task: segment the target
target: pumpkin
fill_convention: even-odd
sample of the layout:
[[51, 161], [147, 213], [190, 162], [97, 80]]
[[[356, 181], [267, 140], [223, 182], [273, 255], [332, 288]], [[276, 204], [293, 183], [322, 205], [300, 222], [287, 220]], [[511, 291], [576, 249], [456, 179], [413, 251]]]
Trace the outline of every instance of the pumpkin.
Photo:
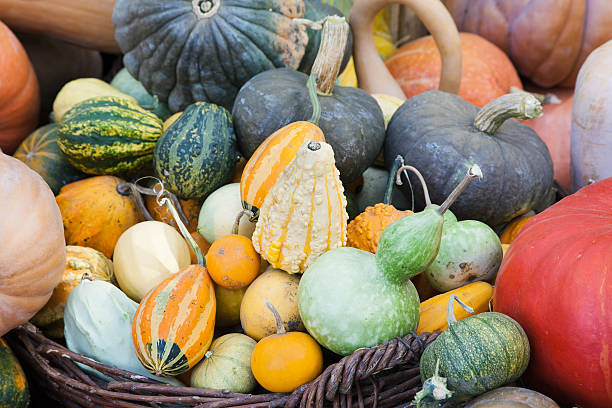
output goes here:
[[137, 103], [137, 100], [132, 96], [120, 91], [106, 82], [96, 78], [79, 78], [66, 83], [57, 93], [53, 102], [53, 113], [55, 121], [60, 122], [68, 110], [80, 103], [91, 98], [103, 96], [110, 96], [128, 100], [129, 102]]
[[494, 43], [510, 56], [521, 75], [529, 78], [538, 85], [544, 87], [551, 87], [556, 85], [573, 86], [578, 71], [589, 54], [596, 48], [612, 37], [612, 3], [607, 1], [591, 0], [551, 2], [547, 0], [484, 0], [477, 2], [466, 0], [443, 0], [451, 13], [460, 31], [474, 32], [483, 36]]
[[[462, 56], [461, 84], [457, 94], [465, 100], [480, 108], [495, 99], [510, 92], [511, 87], [522, 88], [522, 84], [516, 71], [509, 59], [498, 47], [478, 35], [467, 33], [460, 33], [461, 48]], [[441, 64], [438, 50], [432, 36], [426, 36], [404, 45], [386, 60], [385, 64], [408, 98], [428, 90], [437, 88], [440, 75]]]
[[[493, 226], [503, 223], [553, 198], [553, 166], [547, 147], [531, 128], [515, 121], [505, 121], [510, 117], [524, 118], [538, 116], [541, 112], [541, 104], [533, 95], [521, 92], [505, 95], [491, 102], [479, 110], [458, 96], [437, 91], [428, 91], [411, 98], [399, 108], [389, 124], [385, 146], [385, 164], [390, 169], [397, 155], [401, 155], [409, 163], [420, 170], [428, 184], [433, 202], [440, 202], [453, 189], [449, 180], [457, 180], [473, 162], [484, 168], [484, 179], [470, 185], [455, 203], [452, 209], [457, 218], [479, 220]], [[417, 208], [422, 208], [424, 203], [423, 195], [417, 190], [414, 196]], [[406, 189], [404, 184], [403, 193], [411, 199], [411, 191]], [[417, 182], [416, 178], [410, 176], [413, 184]]]
[[0, 336], [27, 321], [47, 303], [64, 270], [66, 258], [61, 214], [54, 200], [53, 193], [41, 177], [19, 160], [4, 154], [0, 151], [0, 213], [4, 215], [0, 224], [0, 285]]
[[60, 282], [55, 288], [51, 297], [45, 305], [30, 321], [40, 327], [51, 337], [61, 338], [64, 334], [63, 318], [65, 306], [68, 296], [71, 292], [81, 281], [86, 273], [90, 280], [102, 280], [111, 283], [114, 279], [114, 270], [112, 262], [100, 252], [92, 248], [75, 246], [66, 246], [66, 264], [63, 276]]
[[[570, 174], [570, 140], [572, 116], [572, 106], [574, 89], [564, 88], [555, 88], [549, 91], [559, 99], [559, 103], [549, 103], [543, 104], [543, 116], [523, 122], [534, 129], [534, 130], [546, 144], [550, 152], [554, 167], [554, 178], [559, 185], [567, 192], [571, 191]], [[540, 92], [546, 92], [541, 89], [531, 89], [527, 88], [531, 91]]]
[[[447, 398], [437, 398], [443, 390], [452, 392], [454, 399], [478, 395], [517, 380], [527, 368], [530, 356], [530, 348], [528, 339], [522, 327], [513, 319], [503, 314], [494, 312], [485, 312], [456, 321], [453, 314], [453, 303], [457, 296], [452, 294], [448, 304], [448, 329], [441, 333], [434, 342], [425, 349], [420, 360], [420, 370], [425, 392], [417, 394], [417, 401], [432, 399], [443, 400]], [[436, 378], [443, 377], [447, 380], [448, 388], [433, 386], [432, 390], [428, 385], [438, 383]], [[468, 309], [464, 303], [460, 301], [460, 305]]]
[[119, 50], [113, 35], [112, 16], [114, 0], [85, 0], [76, 2], [72, 0], [51, 0], [39, 2], [24, 2], [17, 0], [0, 0], [0, 19], [17, 30], [30, 33], [47, 35], [86, 47], [117, 54]]
[[215, 190], [228, 183], [238, 157], [230, 113], [225, 109], [216, 105], [202, 102], [198, 102], [187, 107], [177, 120], [163, 133], [155, 146], [154, 161], [155, 173], [168, 190], [185, 199], [203, 199]]
[[[356, 198], [359, 213], [362, 212], [368, 207], [383, 202], [389, 179], [390, 172], [383, 168], [372, 166], [367, 169], [363, 175], [363, 186], [357, 191]], [[401, 194], [392, 194], [391, 202], [396, 209], [405, 210], [411, 208], [411, 203]]]
[[[571, 154], [570, 168], [572, 187], [572, 192], [590, 183], [612, 176], [612, 163], [610, 159], [612, 152], [612, 83], [609, 79], [607, 67], [612, 63], [612, 39], [593, 51], [589, 56], [580, 70], [577, 81], [573, 100], [570, 150]], [[609, 10], [612, 14], [612, 6]]]
[[56, 199], [63, 221], [66, 245], [88, 246], [102, 252], [106, 257], [111, 258], [117, 241], [122, 233], [133, 225], [144, 220], [143, 215], [129, 195], [125, 196], [117, 191], [117, 186], [126, 182], [113, 176], [98, 176], [84, 179], [68, 184], [62, 188]]
[[416, 331], [418, 335], [425, 332], [443, 331], [448, 328], [447, 315], [446, 317], [450, 296], [454, 294], [474, 310], [470, 313], [458, 305], [454, 305], [453, 314], [456, 320], [460, 320], [472, 315], [489, 311], [489, 305], [493, 295], [493, 288], [489, 283], [480, 281], [470, 283], [466, 285], [449, 291], [430, 298], [420, 303], [420, 316], [418, 325]]
[[320, 104], [320, 118], [312, 122], [319, 126], [325, 136], [325, 141], [333, 147], [337, 165], [344, 183], [352, 183], [373, 163], [381, 148], [385, 137], [384, 120], [382, 113], [375, 99], [359, 88], [334, 86], [342, 57], [341, 53], [348, 33], [348, 26], [343, 18], [330, 18], [324, 23], [322, 44], [311, 76], [319, 79], [316, 89], [318, 97], [312, 98], [308, 83], [309, 77], [305, 74], [284, 68], [264, 72], [250, 79], [239, 91], [232, 112], [237, 137], [242, 153], [247, 157], [251, 157], [259, 146], [268, 136], [290, 123], [312, 119], [316, 116]]
[[[211, 244], [221, 237], [232, 234], [237, 215], [241, 212], [242, 208], [240, 196], [240, 183], [230, 183], [216, 190], [206, 198], [201, 207], [198, 219], [198, 232]], [[251, 238], [256, 225], [245, 217], [240, 217], [238, 234]]]
[[140, 302], [147, 293], [171, 275], [188, 266], [191, 260], [188, 246], [181, 234], [167, 224], [156, 221], [144, 221], [129, 227], [119, 238], [115, 246], [113, 258], [116, 278], [120, 288], [133, 300]]
[[63, 117], [58, 133], [57, 143], [61, 151], [65, 154], [72, 165], [85, 173], [101, 175], [106, 174], [112, 175], [133, 174], [150, 166], [153, 159], [153, 151], [161, 134], [162, 122], [158, 117], [127, 100], [115, 97], [103, 96], [85, 100], [72, 107]]
[[612, 396], [606, 391], [612, 388], [612, 379], [607, 376], [610, 366], [606, 359], [612, 330], [612, 317], [609, 312], [612, 290], [609, 279], [609, 269], [612, 262], [612, 177], [583, 188], [530, 219], [510, 246], [498, 273], [493, 301], [494, 310], [508, 315], [517, 320], [525, 330], [533, 348], [533, 357], [524, 379], [530, 387], [566, 403], [597, 408], [612, 406]]
[[225, 390], [238, 393], [250, 393], [257, 384], [251, 370], [251, 360], [256, 341], [243, 334], [231, 333], [220, 337], [213, 341], [203, 360], [194, 367], [191, 377], [191, 387], [220, 390]]
[[229, 289], [239, 289], [247, 286], [256, 278], [259, 273], [260, 267], [260, 258], [254, 248], [250, 239], [241, 235], [235, 234], [222, 237], [214, 242], [211, 246], [206, 256], [206, 261], [207, 269], [211, 278], [216, 284]]
[[[173, 227], [179, 231], [179, 229], [173, 217], [166, 207], [158, 204], [155, 196], [151, 195], [145, 195], [144, 199], [146, 208], [154, 220], [163, 222]], [[180, 208], [187, 221], [186, 226], [189, 232], [195, 232], [197, 228], [198, 219], [201, 206], [201, 201], [193, 199], [189, 200], [185, 200], [179, 199]]]
[[163, 120], [167, 119], [172, 115], [166, 103], [160, 102], [158, 97], [150, 95], [139, 81], [134, 78], [125, 68], [122, 68], [113, 78], [109, 84], [122, 92], [135, 98], [140, 106], [151, 111]]
[[[148, 1], [144, 0], [117, 0], [113, 15], [116, 39], [124, 56], [124, 63], [129, 72], [142, 83], [149, 93], [158, 96], [162, 102], [167, 102], [172, 111], [177, 111], [196, 101], [210, 102], [230, 109], [239, 88], [250, 78], [260, 72], [283, 66], [297, 69], [305, 52], [308, 38], [304, 24], [292, 24], [292, 19], [304, 17], [305, 7], [301, 0], [272, 0], [263, 7], [258, 3], [246, 3], [241, 1], [197, 0]], [[201, 67], [193, 70], [186, 67]]]
[[385, 94], [405, 100], [406, 96], [379, 56], [372, 31], [376, 16], [385, 7], [394, 3], [399, 3], [410, 8], [431, 33], [440, 50], [442, 66], [440, 76], [439, 89], [446, 92], [457, 93], [460, 87], [462, 62], [461, 43], [459, 35], [450, 15], [440, 2], [423, 0], [356, 0], [353, 5], [350, 20], [354, 35], [354, 58], [357, 77], [360, 87], [364, 89], [371, 94]]
[[321, 348], [314, 339], [304, 332], [286, 332], [283, 322], [279, 314], [271, 303], [266, 300], [266, 305], [274, 315], [277, 323], [277, 332], [260, 340], [255, 346], [252, 353], [251, 367], [254, 377], [260, 385], [270, 392], [291, 392], [298, 387], [315, 379], [323, 371], [323, 356]]
[[292, 273], [301, 273], [320, 256], [330, 249], [342, 246], [346, 243], [346, 230], [348, 218], [344, 191], [334, 160], [334, 152], [329, 144], [322, 142], [304, 142], [297, 152], [296, 157], [279, 177], [267, 195], [261, 208], [259, 217], [252, 239], [255, 250], [274, 267]]
[[326, 141], [320, 128], [311, 122], [303, 121], [297, 121], [285, 126], [273, 133], [262, 142], [246, 163], [240, 179], [240, 194], [243, 208], [252, 212], [251, 219], [255, 220], [267, 194], [286, 167], [295, 157], [298, 150], [305, 141]]
[[511, 244], [524, 226], [532, 217], [532, 215], [523, 215], [514, 219], [505, 227], [500, 236], [500, 240], [502, 244]]
[[286, 331], [304, 331], [304, 327], [298, 310], [297, 297], [299, 278], [280, 270], [269, 267], [265, 272], [256, 278], [247, 289], [243, 296], [240, 308], [240, 321], [243, 329], [247, 335], [258, 341], [265, 337], [276, 333], [277, 327], [275, 316], [265, 305], [265, 300], [275, 304]]
[[560, 408], [553, 400], [546, 396], [530, 389], [514, 387], [500, 387], [479, 396], [466, 404], [466, 408]]
[[247, 289], [247, 286], [240, 289], [228, 289], [215, 284], [216, 311], [215, 324], [216, 327], [229, 327], [241, 324], [240, 323], [240, 309], [242, 300]]
[[40, 106], [39, 88], [35, 72], [29, 59], [19, 41], [7, 26], [0, 20], [0, 53], [2, 57], [0, 61], [0, 116], [2, 120], [0, 127], [0, 148], [7, 154], [12, 154], [24, 138], [34, 130], [37, 124]]
[[59, 126], [56, 124], [49, 124], [36, 130], [27, 137], [20, 145], [13, 156], [26, 164], [40, 175], [50, 187], [54, 194], [59, 194], [61, 187], [72, 182], [85, 178], [88, 176], [72, 166], [61, 152], [57, 144], [57, 130]]
[[29, 393], [27, 381], [25, 374], [18, 361], [5, 341], [0, 338], [0, 399], [0, 406], [4, 407], [21, 408], [26, 408], [29, 404]]

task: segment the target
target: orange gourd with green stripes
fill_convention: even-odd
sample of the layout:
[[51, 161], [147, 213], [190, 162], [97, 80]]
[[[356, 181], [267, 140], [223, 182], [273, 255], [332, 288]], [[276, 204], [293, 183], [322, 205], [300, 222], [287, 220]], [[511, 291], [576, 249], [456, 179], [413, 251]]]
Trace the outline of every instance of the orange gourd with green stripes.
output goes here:
[[190, 265], [165, 280], [143, 298], [135, 314], [132, 329], [133, 340], [138, 358], [148, 371], [159, 376], [173, 376], [184, 372], [191, 368], [201, 360], [211, 344], [213, 335], [216, 309], [216, 303], [213, 284], [205, 268], [200, 265]]
[[275, 183], [278, 177], [295, 157], [298, 150], [305, 141], [325, 141], [322, 130], [316, 125], [310, 122], [298, 121], [287, 125], [270, 135], [257, 149], [245, 165], [240, 182], [240, 191], [243, 208], [252, 211], [254, 215], [252, 219], [256, 218], [263, 203], [266, 195]]

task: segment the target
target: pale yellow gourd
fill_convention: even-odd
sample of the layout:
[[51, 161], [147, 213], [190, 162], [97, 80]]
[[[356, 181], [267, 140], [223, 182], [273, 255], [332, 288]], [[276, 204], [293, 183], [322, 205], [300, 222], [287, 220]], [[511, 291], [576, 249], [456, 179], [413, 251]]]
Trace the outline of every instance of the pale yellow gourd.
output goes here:
[[339, 178], [339, 172], [335, 166], [334, 153], [330, 145], [324, 142], [307, 142], [300, 147], [295, 158], [281, 174], [264, 200], [252, 239], [255, 250], [274, 267], [290, 273], [301, 273], [324, 253], [331, 249], [344, 246], [346, 242], [348, 217], [343, 186]]

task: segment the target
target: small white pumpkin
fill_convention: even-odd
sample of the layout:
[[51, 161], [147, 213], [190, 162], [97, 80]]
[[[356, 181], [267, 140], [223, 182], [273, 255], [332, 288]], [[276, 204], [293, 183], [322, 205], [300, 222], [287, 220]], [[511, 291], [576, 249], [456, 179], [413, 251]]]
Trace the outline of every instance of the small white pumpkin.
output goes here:
[[168, 224], [157, 221], [146, 221], [134, 225], [125, 231], [119, 238], [114, 250], [113, 261], [115, 269], [115, 275], [120, 288], [132, 299], [138, 302], [152, 289], [172, 274], [191, 264], [189, 248], [181, 234]]

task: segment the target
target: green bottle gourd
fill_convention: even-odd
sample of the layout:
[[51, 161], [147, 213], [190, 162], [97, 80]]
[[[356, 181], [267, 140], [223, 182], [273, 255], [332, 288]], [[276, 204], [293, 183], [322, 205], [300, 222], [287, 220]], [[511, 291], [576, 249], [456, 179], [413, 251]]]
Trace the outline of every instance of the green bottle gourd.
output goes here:
[[385, 228], [380, 238], [376, 254], [349, 247], [333, 249], [324, 254], [305, 271], [300, 281], [298, 292], [299, 312], [308, 331], [321, 345], [338, 354], [347, 355], [362, 347], [370, 347], [399, 336], [403, 336], [416, 329], [419, 318], [419, 296], [410, 278], [424, 271], [436, 257], [440, 243], [445, 212], [473, 178], [482, 176], [478, 165], [473, 165], [466, 176], [440, 207], [430, 206], [421, 212], [404, 217]]

